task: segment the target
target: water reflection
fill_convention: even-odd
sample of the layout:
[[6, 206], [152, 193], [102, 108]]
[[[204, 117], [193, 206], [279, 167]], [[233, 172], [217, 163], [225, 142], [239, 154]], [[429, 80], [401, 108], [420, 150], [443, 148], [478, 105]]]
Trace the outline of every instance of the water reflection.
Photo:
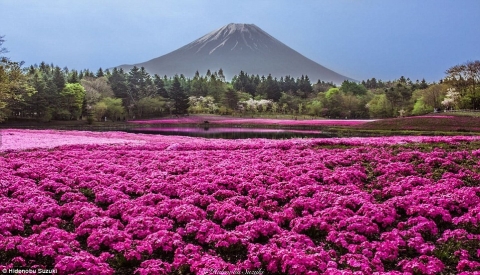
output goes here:
[[144, 128], [135, 128], [127, 131], [134, 133], [136, 133], [170, 135], [175, 135], [196, 137], [217, 138], [233, 139], [256, 138], [285, 139], [286, 138], [319, 137], [332, 137], [330, 134], [315, 130], [304, 130], [282, 129], [249, 128], [210, 127], [206, 126], [204, 127], [166, 127]]

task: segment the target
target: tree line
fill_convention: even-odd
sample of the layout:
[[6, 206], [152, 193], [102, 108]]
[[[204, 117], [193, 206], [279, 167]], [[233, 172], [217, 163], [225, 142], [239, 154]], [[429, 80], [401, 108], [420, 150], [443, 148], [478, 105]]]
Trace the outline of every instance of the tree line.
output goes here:
[[98, 69], [95, 73], [88, 70], [71, 70], [43, 62], [24, 68], [22, 62], [14, 62], [3, 56], [8, 51], [1, 47], [4, 41], [0, 36], [0, 119], [32, 119], [45, 122], [53, 120], [71, 120], [86, 119], [90, 121], [135, 119], [194, 113], [207, 113], [249, 115], [263, 114], [341, 118], [381, 118], [423, 114], [442, 109], [478, 109], [480, 105], [480, 61], [472, 61], [449, 68], [446, 72], [446, 77], [437, 83], [427, 83], [424, 79], [413, 81], [402, 76], [398, 79], [391, 81], [384, 81], [373, 78], [361, 82], [345, 81], [339, 85], [319, 80], [313, 84], [307, 75], [295, 78], [287, 75], [278, 79], [270, 75], [266, 76], [252, 75], [242, 71], [230, 81], [225, 80], [222, 69], [213, 72], [209, 70], [203, 75], [198, 72], [190, 79], [183, 75], [167, 76], [151, 75], [142, 67], [134, 67], [127, 72], [120, 68], [109, 70]]

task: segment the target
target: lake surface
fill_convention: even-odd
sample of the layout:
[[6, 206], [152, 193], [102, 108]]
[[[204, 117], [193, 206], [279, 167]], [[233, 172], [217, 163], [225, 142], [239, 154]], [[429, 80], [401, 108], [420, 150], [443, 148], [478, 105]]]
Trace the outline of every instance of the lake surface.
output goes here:
[[257, 138], [282, 139], [291, 138], [318, 138], [333, 137], [331, 134], [320, 131], [312, 130], [277, 129], [254, 128], [226, 127], [152, 127], [150, 128], [135, 128], [126, 131], [128, 132], [135, 133], [154, 134], [187, 136], [196, 137], [215, 138], [234, 139]]

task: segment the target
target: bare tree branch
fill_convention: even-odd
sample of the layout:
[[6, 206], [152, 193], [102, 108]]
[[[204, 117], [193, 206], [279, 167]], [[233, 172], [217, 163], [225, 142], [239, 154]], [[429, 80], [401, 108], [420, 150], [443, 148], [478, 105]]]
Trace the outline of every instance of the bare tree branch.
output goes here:
[[2, 47], [1, 47], [5, 41], [4, 38], [4, 36], [0, 36], [0, 54], [7, 53], [8, 51], [6, 48]]

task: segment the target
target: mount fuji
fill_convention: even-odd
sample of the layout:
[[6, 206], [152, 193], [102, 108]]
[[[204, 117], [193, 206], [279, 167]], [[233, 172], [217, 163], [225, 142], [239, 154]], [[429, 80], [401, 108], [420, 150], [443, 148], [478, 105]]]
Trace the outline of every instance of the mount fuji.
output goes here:
[[311, 60], [284, 44], [253, 24], [236, 24], [232, 23], [205, 35], [194, 41], [178, 49], [167, 54], [142, 63], [117, 66], [129, 71], [133, 66], [143, 67], [151, 74], [172, 76], [176, 74], [181, 74], [192, 78], [197, 70], [202, 75], [209, 70], [213, 72], [222, 69], [227, 80], [243, 71], [250, 75], [271, 75], [278, 78], [284, 76], [299, 77], [306, 74], [313, 83], [319, 80], [339, 84], [345, 80], [353, 80], [321, 65]]

